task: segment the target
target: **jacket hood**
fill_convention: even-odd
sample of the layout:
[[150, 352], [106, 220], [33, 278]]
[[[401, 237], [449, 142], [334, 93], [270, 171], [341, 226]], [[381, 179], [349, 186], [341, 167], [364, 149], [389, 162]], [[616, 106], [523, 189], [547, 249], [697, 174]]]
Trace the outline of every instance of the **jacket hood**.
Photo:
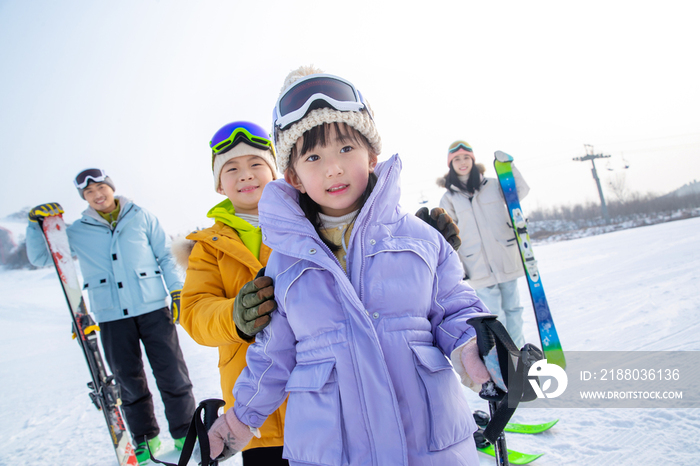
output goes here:
[[[297, 241], [290, 232], [314, 238], [318, 237], [311, 224], [306, 218], [299, 204], [299, 192], [284, 180], [280, 179], [268, 183], [262, 195], [259, 205], [259, 215], [260, 223], [263, 233], [263, 241], [274, 250], [287, 254], [293, 255], [294, 245]], [[373, 191], [360, 212], [356, 221], [356, 226], [366, 222], [379, 223], [395, 223], [406, 214], [401, 209], [399, 205], [400, 193], [399, 180], [402, 164], [398, 155], [394, 155], [387, 160], [378, 164], [375, 169], [378, 179]]]
[[171, 244], [171, 253], [179, 267], [183, 270], [187, 270], [188, 267], [189, 257], [196, 242], [188, 239], [184, 236], [179, 236], [173, 240]]
[[212, 218], [216, 221], [228, 226], [235, 230], [246, 247], [254, 254], [256, 258], [259, 258], [260, 249], [262, 240], [262, 235], [260, 227], [255, 227], [245, 220], [235, 215], [235, 208], [228, 198], [215, 206], [208, 212], [207, 217]]
[[210, 209], [207, 214], [207, 217], [223, 223], [229, 226], [239, 232], [245, 232], [254, 230], [256, 228], [246, 221], [236, 216], [235, 209], [231, 201], [227, 198]]

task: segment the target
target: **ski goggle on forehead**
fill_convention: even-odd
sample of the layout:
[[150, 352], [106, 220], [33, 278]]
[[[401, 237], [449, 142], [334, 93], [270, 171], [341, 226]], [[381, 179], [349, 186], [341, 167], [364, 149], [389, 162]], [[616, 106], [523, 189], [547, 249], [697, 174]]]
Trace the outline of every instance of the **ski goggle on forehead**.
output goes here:
[[74, 180], [74, 185], [79, 189], [85, 189], [90, 181], [98, 183], [104, 182], [107, 177], [106, 173], [102, 170], [93, 168], [84, 170], [78, 174]]
[[214, 158], [218, 154], [226, 152], [241, 142], [245, 143], [253, 147], [265, 150], [269, 150], [274, 154], [274, 148], [267, 132], [260, 126], [250, 122], [242, 121], [235, 121], [224, 126], [217, 131], [210, 141], [210, 146], [212, 150], [212, 155]]
[[461, 149], [469, 152], [473, 152], [472, 148], [462, 143], [458, 143], [455, 147], [450, 148], [448, 152], [451, 154], [456, 152]]
[[339, 111], [359, 111], [366, 108], [371, 118], [372, 116], [360, 92], [348, 81], [336, 76], [327, 74], [314, 74], [303, 78], [297, 81], [280, 96], [273, 111], [273, 125], [275, 130], [285, 130], [294, 123], [302, 119], [312, 109], [331, 107]]

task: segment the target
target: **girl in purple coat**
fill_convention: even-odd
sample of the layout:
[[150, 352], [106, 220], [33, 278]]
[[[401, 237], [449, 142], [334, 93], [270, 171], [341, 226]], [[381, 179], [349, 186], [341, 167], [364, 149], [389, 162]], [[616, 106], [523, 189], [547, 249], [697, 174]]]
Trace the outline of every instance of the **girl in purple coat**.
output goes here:
[[350, 82], [305, 66], [289, 74], [275, 109], [274, 124], [279, 169], [286, 178], [268, 183], [258, 207], [264, 242], [273, 249], [265, 273], [274, 279], [277, 307], [270, 324], [247, 351], [248, 366], [235, 382], [235, 406], [218, 419], [209, 433], [212, 457], [230, 456], [247, 444], [264, 420], [289, 396], [286, 415], [284, 455], [292, 465], [475, 465], [479, 463], [472, 434], [477, 429], [449, 357], [466, 385], [477, 390], [489, 377], [476, 349], [475, 330], [465, 321], [488, 311], [465, 282], [457, 255], [441, 234], [413, 215], [407, 214], [398, 206], [401, 163], [397, 155], [378, 165], [381, 144], [368, 103]]

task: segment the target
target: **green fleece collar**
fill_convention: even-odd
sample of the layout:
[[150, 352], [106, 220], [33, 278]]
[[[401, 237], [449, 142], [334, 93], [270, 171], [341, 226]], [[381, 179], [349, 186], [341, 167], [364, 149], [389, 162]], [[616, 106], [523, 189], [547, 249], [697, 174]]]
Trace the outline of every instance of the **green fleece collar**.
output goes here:
[[116, 206], [114, 210], [110, 212], [106, 212], [96, 211], [100, 216], [110, 224], [110, 229], [114, 229], [118, 221], [120, 213], [121, 207], [118, 199], [115, 199]]
[[262, 241], [262, 237], [261, 228], [253, 226], [248, 222], [235, 215], [235, 209], [230, 200], [226, 199], [213, 207], [207, 214], [207, 217], [223, 223], [234, 229], [238, 234], [244, 244], [258, 260]]

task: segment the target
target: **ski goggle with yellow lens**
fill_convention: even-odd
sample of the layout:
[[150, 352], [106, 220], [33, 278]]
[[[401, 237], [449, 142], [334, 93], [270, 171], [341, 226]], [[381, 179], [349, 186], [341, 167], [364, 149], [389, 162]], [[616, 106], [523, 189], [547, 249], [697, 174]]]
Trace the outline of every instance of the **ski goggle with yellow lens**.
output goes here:
[[274, 148], [271, 140], [267, 132], [260, 126], [250, 122], [242, 121], [237, 121], [228, 124], [219, 129], [212, 138], [210, 142], [213, 158], [217, 155], [228, 151], [241, 142], [260, 149], [269, 150], [274, 154]]
[[361, 94], [352, 83], [342, 78], [327, 74], [313, 74], [298, 80], [280, 96], [273, 111], [273, 127], [275, 131], [285, 130], [293, 124], [305, 117], [309, 111], [319, 108], [332, 108], [339, 111], [358, 111], [365, 109], [373, 117]]

